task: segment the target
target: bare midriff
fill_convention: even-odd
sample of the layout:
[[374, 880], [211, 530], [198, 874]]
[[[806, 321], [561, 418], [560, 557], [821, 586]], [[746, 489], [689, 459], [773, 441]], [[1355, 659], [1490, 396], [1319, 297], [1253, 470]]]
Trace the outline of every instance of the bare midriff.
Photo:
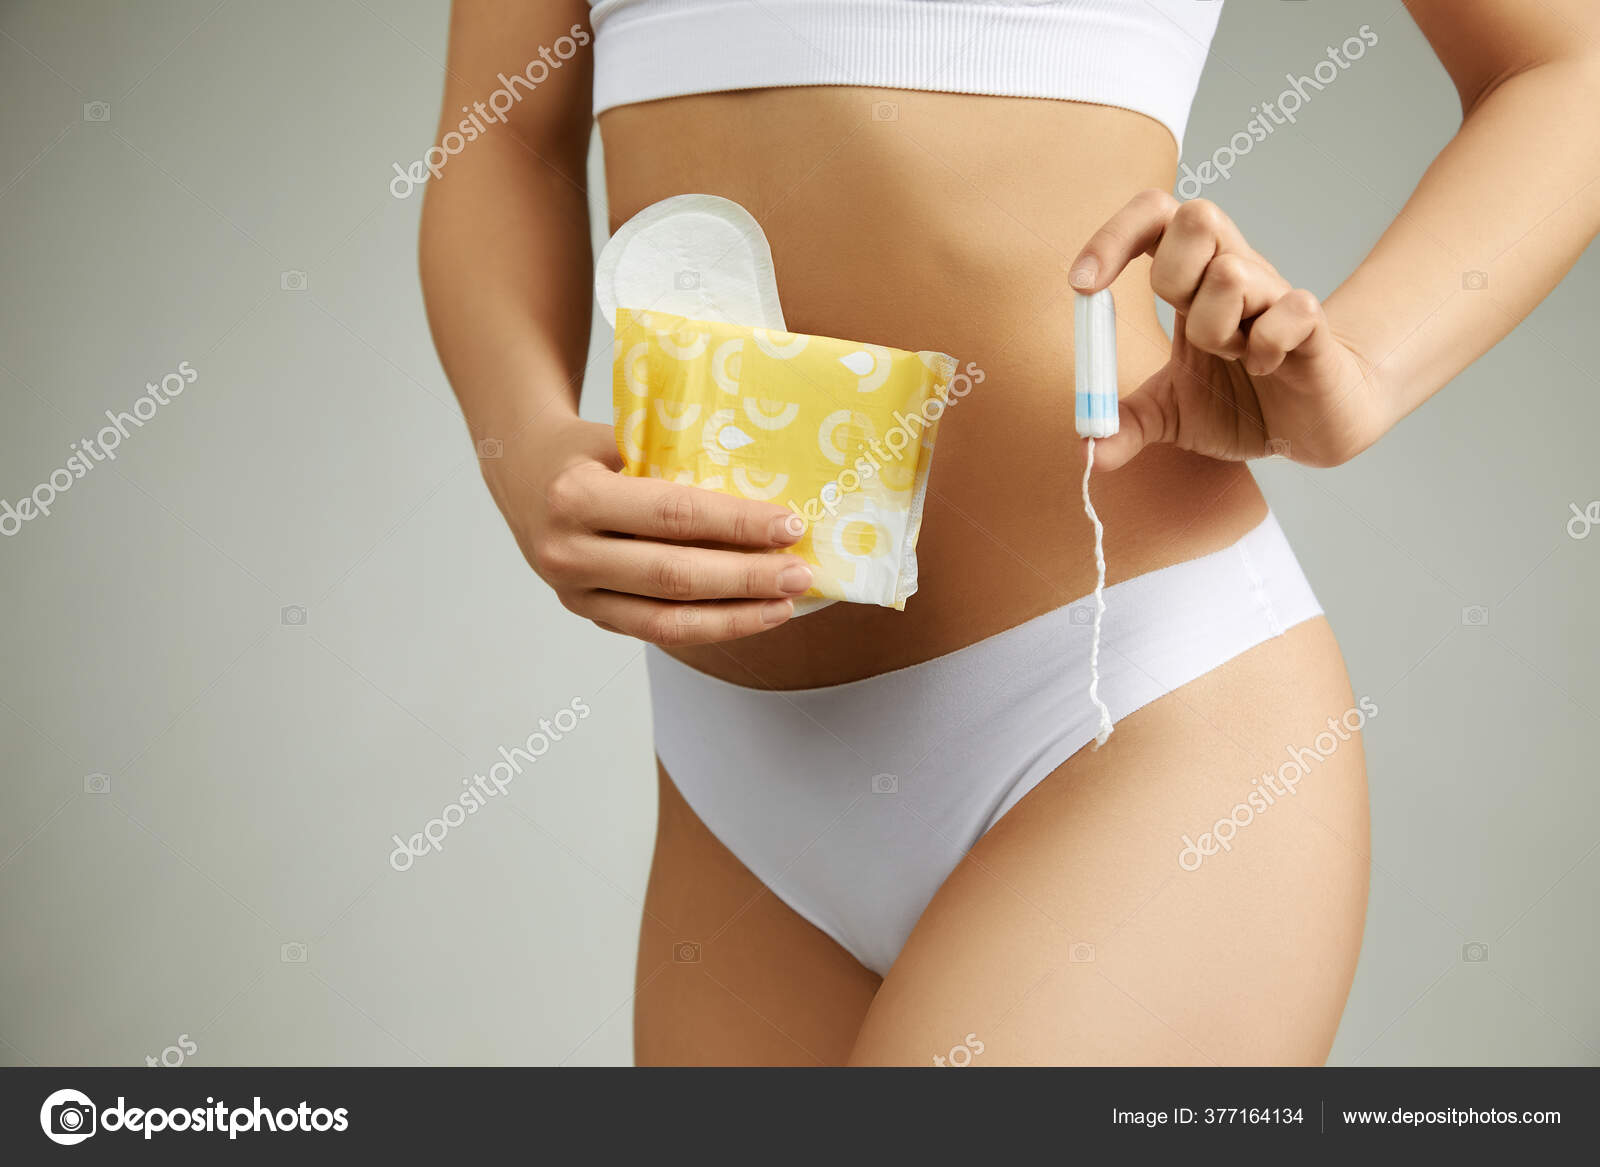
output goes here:
[[[788, 690], [854, 680], [931, 659], [1083, 598], [1094, 588], [1093, 532], [1079, 497], [1083, 459], [1073, 420], [1073, 295], [1067, 267], [1093, 232], [1141, 188], [1171, 189], [1177, 149], [1166, 127], [1132, 111], [1073, 102], [838, 87], [804, 87], [689, 96], [617, 108], [601, 115], [612, 229], [658, 199], [693, 191], [720, 195], [744, 205], [760, 222], [770, 242], [787, 325], [793, 331], [948, 353], [983, 377], [941, 420], [918, 549], [919, 587], [902, 611], [842, 602], [748, 639], [672, 651], [690, 666], [740, 685]], [[1092, 478], [1093, 501], [1104, 522], [1109, 583], [1227, 547], [1262, 519], [1266, 506], [1246, 467], [1154, 445], [1120, 470]], [[1167, 361], [1168, 349], [1142, 257], [1116, 283], [1121, 392], [1126, 395]]]

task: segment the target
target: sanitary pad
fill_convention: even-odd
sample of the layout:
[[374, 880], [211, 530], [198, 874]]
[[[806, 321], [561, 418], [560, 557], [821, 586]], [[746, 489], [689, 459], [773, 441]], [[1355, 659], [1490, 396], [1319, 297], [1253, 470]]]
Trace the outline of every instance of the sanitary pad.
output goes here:
[[615, 330], [613, 389], [616, 435], [626, 474], [654, 477], [788, 506], [806, 521], [806, 535], [788, 550], [811, 563], [815, 583], [797, 612], [839, 599], [901, 609], [916, 587], [915, 548], [938, 424], [947, 405], [956, 362], [949, 356], [785, 331], [767, 242], [758, 225], [737, 203], [692, 194], [658, 203], [631, 219], [608, 243], [597, 266], [597, 299]]

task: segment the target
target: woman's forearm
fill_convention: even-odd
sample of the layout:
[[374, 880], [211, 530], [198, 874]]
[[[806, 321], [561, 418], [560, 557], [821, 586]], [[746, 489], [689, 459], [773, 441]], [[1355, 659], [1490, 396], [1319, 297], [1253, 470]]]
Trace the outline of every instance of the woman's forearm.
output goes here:
[[586, 197], [581, 185], [583, 157], [553, 158], [536, 152], [507, 128], [499, 139], [488, 134], [450, 161], [439, 178], [428, 184], [420, 246], [422, 281], [428, 316], [437, 348], [475, 439], [511, 440], [535, 428], [575, 416], [589, 337], [591, 267]]
[[1600, 228], [1600, 131], [1592, 112], [1600, 103], [1600, 54], [1560, 59], [1522, 70], [1492, 89], [1468, 110], [1458, 133], [1435, 160], [1397, 218], [1359, 268], [1325, 301], [1328, 317], [1338, 335], [1366, 359], [1390, 424], [1415, 408], [1506, 335], [1556, 286]]
[[435, 345], [476, 440], [497, 439], [510, 448], [575, 417], [589, 335], [592, 273], [585, 185], [587, 152], [592, 124], [592, 41], [584, 0], [541, 0], [536, 5], [503, 0], [454, 0], [438, 143], [457, 146], [426, 185], [420, 244], [422, 287]]

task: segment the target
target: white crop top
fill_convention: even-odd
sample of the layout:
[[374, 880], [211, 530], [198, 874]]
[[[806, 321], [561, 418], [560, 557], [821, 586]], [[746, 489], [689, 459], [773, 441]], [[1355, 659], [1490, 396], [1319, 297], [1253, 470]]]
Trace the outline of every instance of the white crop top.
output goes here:
[[784, 86], [843, 85], [1059, 99], [1116, 106], [1145, 114], [1166, 125], [1180, 144], [1221, 8], [1221, 0], [590, 0], [595, 38], [595, 114], [619, 105], [697, 93]]

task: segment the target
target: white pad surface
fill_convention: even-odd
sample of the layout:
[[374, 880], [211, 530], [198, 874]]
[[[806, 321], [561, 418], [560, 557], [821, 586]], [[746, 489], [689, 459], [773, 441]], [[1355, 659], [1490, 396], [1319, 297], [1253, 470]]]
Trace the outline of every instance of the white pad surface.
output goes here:
[[597, 262], [596, 297], [608, 322], [614, 327], [617, 307], [654, 310], [687, 317], [786, 331], [769, 244], [758, 222], [740, 204], [713, 195], [688, 194], [659, 201], [628, 220], [605, 245]]

